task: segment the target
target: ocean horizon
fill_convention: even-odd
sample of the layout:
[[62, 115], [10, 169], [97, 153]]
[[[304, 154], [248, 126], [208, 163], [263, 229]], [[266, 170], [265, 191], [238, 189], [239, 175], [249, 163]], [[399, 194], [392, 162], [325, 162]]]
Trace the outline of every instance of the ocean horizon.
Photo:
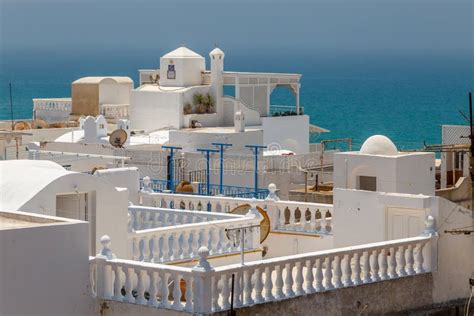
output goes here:
[[[355, 150], [359, 147], [365, 139], [374, 134], [382, 134], [391, 138], [400, 150], [419, 148], [425, 143], [434, 144], [441, 142], [441, 124], [467, 124], [458, 110], [468, 114], [468, 92], [473, 89], [472, 57], [468, 54], [453, 54], [425, 55], [421, 53], [385, 54], [365, 53], [311, 54], [305, 53], [248, 54], [244, 52], [234, 52], [226, 51], [225, 70], [241, 71], [288, 72], [302, 74], [300, 103], [313, 124], [329, 129], [330, 133], [312, 136], [311, 142], [332, 138], [352, 137]], [[14, 119], [29, 119], [32, 115], [32, 98], [70, 97], [71, 82], [83, 76], [108, 75], [130, 76], [138, 86], [138, 69], [151, 69], [159, 67], [159, 58], [166, 50], [160, 52], [141, 54], [137, 51], [116, 53], [68, 52], [3, 52], [0, 62], [0, 120], [10, 120], [9, 82], [12, 84]], [[274, 90], [271, 99], [272, 104], [294, 104], [294, 98], [289, 90], [281, 88]], [[196, 51], [208, 59], [208, 51]]]

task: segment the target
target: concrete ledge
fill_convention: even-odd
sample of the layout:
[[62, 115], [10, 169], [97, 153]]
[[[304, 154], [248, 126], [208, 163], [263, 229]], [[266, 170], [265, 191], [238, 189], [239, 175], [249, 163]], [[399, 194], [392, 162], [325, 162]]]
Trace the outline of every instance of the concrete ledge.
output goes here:
[[[236, 309], [236, 314], [244, 316], [251, 315], [343, 315], [379, 315], [396, 314], [408, 310], [428, 306], [432, 304], [432, 292], [433, 282], [431, 273], [407, 277], [329, 291], [316, 293], [308, 295]], [[227, 312], [220, 312], [215, 315], [227, 315]]]

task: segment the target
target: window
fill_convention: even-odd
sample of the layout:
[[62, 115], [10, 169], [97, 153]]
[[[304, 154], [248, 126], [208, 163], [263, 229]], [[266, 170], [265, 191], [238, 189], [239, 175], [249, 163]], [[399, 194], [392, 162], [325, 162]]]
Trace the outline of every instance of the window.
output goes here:
[[170, 64], [169, 66], [168, 64], [167, 79], [174, 79], [172, 80], [176, 79], [176, 76], [175, 65]]
[[357, 185], [357, 189], [362, 190], [371, 191], [375, 191], [377, 190], [376, 183], [376, 177], [368, 176], [359, 176], [358, 178]]

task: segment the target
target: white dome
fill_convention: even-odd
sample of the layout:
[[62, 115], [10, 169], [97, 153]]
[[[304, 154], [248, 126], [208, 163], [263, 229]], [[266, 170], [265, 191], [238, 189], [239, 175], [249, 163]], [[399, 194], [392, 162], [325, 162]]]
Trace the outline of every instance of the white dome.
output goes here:
[[203, 58], [202, 56], [191, 50], [183, 46], [184, 47], [180, 47], [162, 56], [162, 58], [172, 58], [176, 59], [185, 58]]
[[225, 55], [223, 51], [219, 48], [217, 47], [213, 49], [209, 54], [211, 57], [214, 56], [223, 56]]
[[360, 150], [360, 154], [379, 155], [385, 155], [390, 156], [397, 155], [398, 151], [396, 147], [392, 141], [388, 137], [381, 135], [375, 135], [368, 138], [363, 144]]

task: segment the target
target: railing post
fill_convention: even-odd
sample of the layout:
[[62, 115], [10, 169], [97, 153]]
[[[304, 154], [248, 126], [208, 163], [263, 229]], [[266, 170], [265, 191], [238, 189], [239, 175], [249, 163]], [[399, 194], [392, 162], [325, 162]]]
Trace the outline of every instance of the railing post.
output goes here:
[[279, 200], [279, 198], [276, 193], [277, 189], [276, 185], [272, 183], [271, 182], [268, 186], [269, 193], [267, 197], [266, 196], [265, 201], [267, 205], [267, 209], [266, 210], [270, 220], [271, 226], [271, 230], [273, 230], [277, 228], [280, 222], [280, 216], [284, 216], [284, 209], [279, 215], [279, 210], [276, 205], [276, 202], [280, 201]]
[[98, 298], [107, 299], [112, 297], [113, 293], [112, 272], [112, 267], [106, 263], [109, 260], [115, 259], [115, 255], [113, 253], [110, 248], [111, 240], [109, 236], [105, 235], [99, 239], [102, 245], [102, 249], [96, 257], [97, 271], [96, 290]]
[[198, 251], [199, 261], [197, 265], [192, 268], [193, 273], [196, 292], [194, 294], [194, 303], [193, 312], [200, 314], [210, 314], [212, 310], [212, 280], [211, 275], [214, 270], [207, 259], [209, 255], [209, 249], [206, 247], [200, 247]]
[[425, 250], [423, 255], [424, 261], [423, 267], [425, 271], [430, 272], [437, 271], [437, 248], [438, 234], [436, 230], [435, 220], [432, 215], [428, 215], [425, 220], [425, 229], [422, 234], [423, 236], [427, 236], [431, 237], [430, 240], [425, 247], [422, 247], [423, 250]]

